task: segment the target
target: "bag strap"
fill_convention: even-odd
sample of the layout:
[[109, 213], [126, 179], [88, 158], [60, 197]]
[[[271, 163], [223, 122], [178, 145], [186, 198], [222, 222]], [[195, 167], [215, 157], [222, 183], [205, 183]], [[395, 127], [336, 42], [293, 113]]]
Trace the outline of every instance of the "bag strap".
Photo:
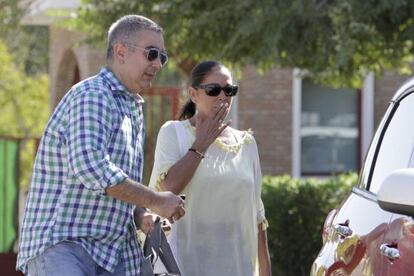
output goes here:
[[161, 261], [168, 273], [167, 275], [181, 275], [181, 273], [176, 262], [170, 247], [163, 229], [161, 228], [162, 222], [158, 216], [154, 224], [154, 228], [149, 234], [148, 232], [143, 248], [145, 260], [149, 260], [153, 267], [157, 261]]

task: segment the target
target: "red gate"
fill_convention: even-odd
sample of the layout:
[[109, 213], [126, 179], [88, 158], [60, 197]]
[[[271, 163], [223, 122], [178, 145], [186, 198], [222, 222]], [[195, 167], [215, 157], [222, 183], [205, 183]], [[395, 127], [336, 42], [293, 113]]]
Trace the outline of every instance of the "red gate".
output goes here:
[[176, 87], [153, 87], [140, 94], [145, 99], [144, 110], [146, 134], [144, 153], [145, 157], [144, 161], [143, 182], [144, 184], [148, 184], [153, 164], [154, 154], [157, 136], [159, 130], [163, 123], [169, 120], [172, 120], [176, 118], [178, 114], [179, 102], [179, 96], [180, 90]]

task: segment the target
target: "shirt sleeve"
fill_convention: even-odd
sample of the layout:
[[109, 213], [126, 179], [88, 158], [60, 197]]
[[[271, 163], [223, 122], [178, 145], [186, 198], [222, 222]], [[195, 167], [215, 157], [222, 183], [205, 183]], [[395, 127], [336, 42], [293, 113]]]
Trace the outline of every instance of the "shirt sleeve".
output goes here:
[[105, 194], [105, 189], [126, 180], [127, 176], [121, 169], [111, 162], [107, 149], [113, 126], [111, 105], [109, 100], [104, 93], [97, 91], [87, 91], [74, 96], [74, 97], [69, 109], [69, 117], [67, 131], [68, 155], [69, 168], [73, 171], [74, 174], [86, 188], [97, 192], [101, 194]]
[[256, 142], [253, 137], [254, 151], [255, 151], [254, 156], [253, 162], [254, 170], [254, 178], [256, 190], [256, 195], [257, 217], [257, 223], [261, 225], [263, 230], [264, 230], [268, 227], [268, 223], [265, 216], [265, 210], [264, 205], [261, 198], [262, 180], [262, 175], [259, 156]]
[[180, 151], [176, 130], [174, 124], [179, 122], [168, 121], [161, 127], [158, 134], [154, 157], [154, 162], [149, 184], [149, 187], [155, 190], [160, 190], [160, 184], [165, 178], [170, 168], [178, 161], [182, 158]]

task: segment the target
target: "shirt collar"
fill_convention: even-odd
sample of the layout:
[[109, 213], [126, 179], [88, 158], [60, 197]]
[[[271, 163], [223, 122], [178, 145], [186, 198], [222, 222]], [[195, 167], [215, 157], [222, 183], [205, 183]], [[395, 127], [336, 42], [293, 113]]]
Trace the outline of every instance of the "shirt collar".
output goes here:
[[109, 68], [105, 67], [103, 67], [100, 72], [99, 75], [103, 78], [105, 82], [110, 88], [113, 92], [125, 92], [126, 95], [133, 98], [137, 101], [143, 104], [144, 100], [140, 95], [133, 93], [132, 93], [126, 89], [126, 88]]

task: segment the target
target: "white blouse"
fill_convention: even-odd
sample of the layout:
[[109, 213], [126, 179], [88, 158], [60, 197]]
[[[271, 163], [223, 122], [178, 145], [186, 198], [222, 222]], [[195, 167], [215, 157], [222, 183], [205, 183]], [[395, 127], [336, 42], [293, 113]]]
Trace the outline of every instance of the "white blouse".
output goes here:
[[[183, 276], [226, 276], [230, 275], [251, 276], [257, 274], [258, 224], [266, 221], [264, 208], [261, 198], [261, 172], [257, 147], [251, 131], [244, 131], [237, 143], [230, 145], [224, 144], [219, 138], [208, 148], [193, 177], [182, 192], [185, 196], [186, 215], [173, 225], [173, 231], [169, 237], [169, 241]], [[183, 121], [170, 121], [165, 123], [159, 131], [155, 153], [154, 165], [150, 181], [150, 187], [157, 189], [171, 167], [183, 157], [184, 153], [180, 149], [180, 145], [175, 124], [182, 124], [182, 131], [180, 135], [184, 135], [188, 144], [186, 148], [190, 148], [195, 139], [195, 129], [188, 120]], [[237, 131], [230, 128], [233, 133]]]

